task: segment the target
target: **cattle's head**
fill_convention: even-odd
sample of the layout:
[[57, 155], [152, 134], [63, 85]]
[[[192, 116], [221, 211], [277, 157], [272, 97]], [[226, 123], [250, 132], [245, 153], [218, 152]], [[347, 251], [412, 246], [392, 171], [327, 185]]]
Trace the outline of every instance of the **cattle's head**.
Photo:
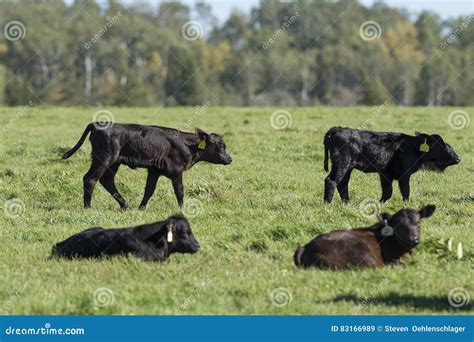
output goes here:
[[409, 208], [402, 209], [395, 214], [393, 216], [387, 213], [382, 213], [379, 215], [379, 219], [383, 225], [381, 232], [385, 237], [394, 236], [402, 246], [409, 250], [417, 246], [421, 240], [420, 227], [421, 219], [430, 217], [436, 209], [435, 205], [427, 205], [419, 211]]
[[232, 159], [226, 150], [226, 146], [221, 136], [215, 133], [209, 134], [196, 127], [196, 133], [198, 134], [200, 141], [198, 148], [204, 151], [202, 155], [201, 160], [209, 162], [215, 164], [220, 164], [227, 165], [231, 163]]
[[181, 216], [173, 216], [168, 220], [167, 227], [168, 231], [166, 235], [169, 247], [171, 252], [188, 253], [195, 253], [199, 251], [200, 246], [197, 240], [194, 236], [192, 232], [188, 221], [185, 217]]
[[441, 136], [436, 134], [430, 135], [418, 132], [415, 132], [417, 139], [417, 147], [423, 155], [423, 163], [427, 165], [427, 169], [440, 171], [444, 171], [449, 166], [457, 164], [460, 162], [460, 157], [455, 152], [451, 145], [450, 145], [443, 140]]

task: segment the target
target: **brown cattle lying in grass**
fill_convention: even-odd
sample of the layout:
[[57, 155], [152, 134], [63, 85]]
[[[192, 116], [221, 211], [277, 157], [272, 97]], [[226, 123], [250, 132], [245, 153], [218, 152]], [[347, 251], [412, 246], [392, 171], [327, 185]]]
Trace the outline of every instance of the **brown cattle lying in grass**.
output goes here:
[[294, 263], [299, 267], [339, 268], [356, 267], [381, 267], [386, 265], [399, 263], [401, 257], [411, 256], [412, 249], [420, 243], [420, 222], [422, 218], [430, 217], [436, 209], [435, 205], [428, 205], [419, 211], [409, 208], [402, 209], [392, 216], [386, 212], [379, 215], [379, 222], [370, 227], [347, 230], [339, 230], [318, 236], [303, 247], [299, 246], [294, 255]]

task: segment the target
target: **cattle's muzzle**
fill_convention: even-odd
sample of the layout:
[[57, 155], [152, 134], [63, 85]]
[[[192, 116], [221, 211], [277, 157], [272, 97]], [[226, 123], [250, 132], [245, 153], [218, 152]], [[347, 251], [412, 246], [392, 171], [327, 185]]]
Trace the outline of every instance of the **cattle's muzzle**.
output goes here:
[[413, 237], [415, 238], [410, 238], [408, 241], [408, 247], [413, 248], [417, 246], [420, 242], [420, 241], [419, 237]]
[[450, 161], [446, 163], [444, 163], [444, 168], [445, 168], [452, 165], [456, 165], [460, 163], [461, 161], [460, 157], [455, 156], [457, 157], [452, 157]]

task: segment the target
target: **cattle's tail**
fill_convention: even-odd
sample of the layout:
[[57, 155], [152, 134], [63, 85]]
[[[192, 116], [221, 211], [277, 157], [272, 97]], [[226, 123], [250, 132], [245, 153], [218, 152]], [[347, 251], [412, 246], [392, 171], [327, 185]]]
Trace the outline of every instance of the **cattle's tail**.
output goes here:
[[63, 154], [62, 159], [67, 159], [72, 155], [81, 147], [90, 131], [93, 129], [94, 125], [95, 124], [92, 123], [88, 124], [81, 137], [74, 147], [70, 150]]
[[324, 139], [324, 169], [327, 173], [328, 169], [328, 165], [329, 149], [329, 141], [332, 135], [333, 131], [333, 129], [331, 129], [325, 134]]
[[302, 266], [301, 261], [301, 257], [304, 251], [304, 247], [300, 246], [299, 245], [295, 252], [294, 257], [294, 262], [297, 267]]

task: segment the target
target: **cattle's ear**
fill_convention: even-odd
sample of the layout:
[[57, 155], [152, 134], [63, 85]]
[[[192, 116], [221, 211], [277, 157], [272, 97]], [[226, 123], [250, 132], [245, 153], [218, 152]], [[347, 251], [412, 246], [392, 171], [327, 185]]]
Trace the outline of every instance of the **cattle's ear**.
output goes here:
[[434, 205], [428, 205], [424, 207], [419, 211], [420, 218], [426, 218], [431, 216], [434, 212], [436, 208], [436, 206]]
[[443, 139], [440, 135], [436, 134], [432, 134], [429, 139], [435, 143], [444, 143]]
[[378, 215], [378, 220], [382, 223], [386, 222], [384, 221], [389, 221], [392, 217], [389, 213], [383, 212]]
[[195, 130], [198, 135], [200, 139], [201, 140], [202, 140], [206, 141], [209, 135], [205, 132], [202, 130], [198, 128], [195, 128]]

